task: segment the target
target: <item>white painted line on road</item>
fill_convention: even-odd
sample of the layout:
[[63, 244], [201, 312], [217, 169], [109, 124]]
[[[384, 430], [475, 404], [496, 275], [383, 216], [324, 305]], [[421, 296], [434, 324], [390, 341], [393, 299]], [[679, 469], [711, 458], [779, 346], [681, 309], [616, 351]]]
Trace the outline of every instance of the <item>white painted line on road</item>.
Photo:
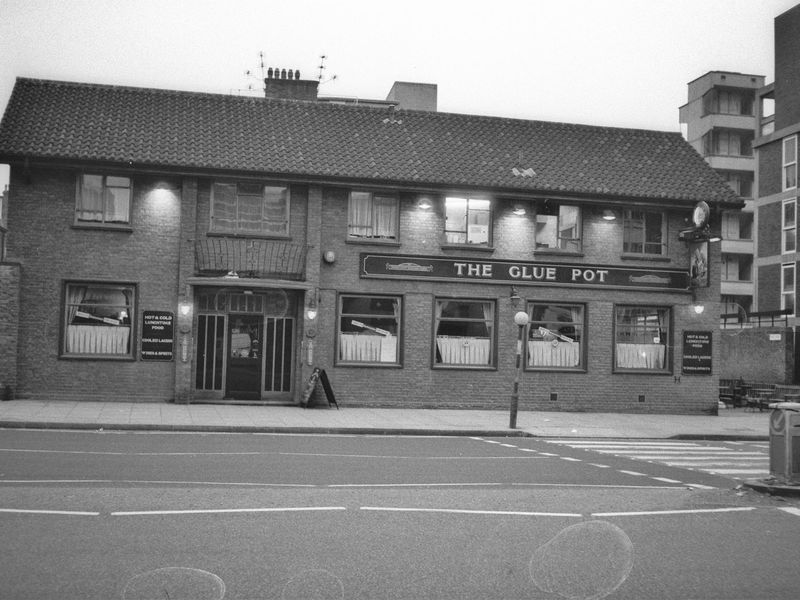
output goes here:
[[501, 443], [500, 446], [504, 447], [513, 448], [517, 448], [517, 446], [516, 445]]
[[788, 507], [779, 507], [779, 510], [781, 510], [788, 513], [796, 516], [800, 516], [800, 508]]
[[394, 512], [417, 512], [434, 513], [457, 514], [493, 515], [504, 516], [531, 516], [554, 517], [582, 517], [583, 515], [579, 513], [557, 513], [539, 512], [517, 511], [501, 511], [483, 510], [459, 509], [410, 508], [388, 507], [378, 507], [362, 506], [359, 510], [371, 511]]
[[718, 513], [741, 512], [756, 510], [756, 507], [732, 507], [730, 508], [699, 509], [663, 510], [665, 511], [640, 511], [620, 512], [592, 513], [591, 516], [596, 517], [634, 516], [674, 515], [679, 514], [697, 514]]
[[591, 466], [593, 466], [599, 468], [610, 468], [610, 465], [601, 464], [597, 463], [587, 463]]
[[98, 479], [76, 479], [72, 480], [62, 479], [18, 479], [12, 480], [0, 479], [0, 484], [68, 484], [72, 485], [83, 484], [126, 484], [149, 485], [182, 485], [215, 486], [269, 487], [288, 488], [315, 488], [320, 486], [316, 484], [284, 483], [230, 482], [187, 481], [177, 480], [120, 480]]
[[501, 486], [509, 484], [494, 482], [495, 483], [477, 482], [470, 483], [373, 483], [351, 484], [328, 484], [321, 487], [330, 488], [362, 488], [391, 487], [466, 487], [473, 486], [482, 487]]
[[714, 487], [701, 484], [697, 484], [687, 483], [685, 485], [690, 488], [697, 489], [708, 490], [712, 490], [717, 488]]
[[668, 478], [664, 477], [657, 477], [651, 476], [651, 480], [652, 479], [666, 483], [673, 483], [678, 484], [682, 483], [681, 481]]
[[245, 513], [265, 513], [288, 512], [329, 511], [342, 511], [347, 510], [346, 507], [336, 506], [331, 506], [327, 507], [293, 507], [259, 508], [225, 509], [167, 510], [141, 511], [118, 511], [109, 513], [112, 516], [139, 516], [162, 515], [212, 514]]
[[575, 458], [571, 457], [567, 457], [561, 456], [560, 458], [563, 460], [571, 462], [583, 462], [582, 459]]
[[99, 516], [100, 512], [78, 511], [50, 510], [38, 509], [14, 509], [0, 508], [0, 513], [10, 513], [33, 514], [63, 515], [74, 516]]
[[752, 475], [765, 474], [769, 472], [769, 468], [761, 469], [715, 469], [709, 469], [710, 472], [714, 474], [731, 475], [735, 474], [746, 475]]
[[648, 476], [645, 474], [640, 472], [625, 470], [618, 470], [619, 473], [621, 473], [636, 476]]

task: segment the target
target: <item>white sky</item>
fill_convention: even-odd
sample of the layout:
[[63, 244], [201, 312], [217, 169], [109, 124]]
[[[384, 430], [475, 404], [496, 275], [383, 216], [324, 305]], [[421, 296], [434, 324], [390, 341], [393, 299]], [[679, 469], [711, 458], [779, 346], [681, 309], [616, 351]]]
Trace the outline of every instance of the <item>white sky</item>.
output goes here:
[[[687, 83], [713, 69], [763, 75], [773, 82], [773, 20], [800, 0], [409, 0], [382, 2], [363, 0], [43, 0], [0, 0], [0, 110], [4, 110], [16, 76], [223, 93], [254, 86], [259, 91], [261, 82], [244, 74], [248, 69], [260, 77], [260, 52], [264, 52], [265, 66], [300, 69], [304, 80], [317, 78], [321, 55], [327, 55], [324, 79], [337, 75], [319, 87], [322, 95], [384, 99], [396, 80], [438, 84], [438, 110], [443, 111], [598, 125], [679, 131], [678, 108], [686, 102]], [[0, 169], [0, 185], [6, 174]]]

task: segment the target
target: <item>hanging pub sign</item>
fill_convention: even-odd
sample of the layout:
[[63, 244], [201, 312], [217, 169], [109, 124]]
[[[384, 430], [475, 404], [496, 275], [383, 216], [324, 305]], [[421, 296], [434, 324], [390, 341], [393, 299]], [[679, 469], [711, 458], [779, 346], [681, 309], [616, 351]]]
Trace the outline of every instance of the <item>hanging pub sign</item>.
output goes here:
[[510, 261], [498, 260], [487, 261], [483, 260], [361, 253], [360, 258], [360, 277], [366, 278], [421, 279], [488, 283], [579, 286], [601, 288], [632, 288], [669, 291], [686, 290], [689, 283], [686, 270], [650, 268], [634, 268], [605, 265]]
[[698, 242], [692, 242], [688, 244], [690, 256], [690, 281], [692, 287], [709, 287], [708, 256], [708, 241], [700, 241]]
[[683, 340], [683, 353], [682, 374], [687, 375], [710, 375], [712, 371], [712, 335], [711, 331], [684, 331]]
[[142, 311], [141, 360], [148, 360], [171, 361], [174, 357], [174, 314], [169, 311]]

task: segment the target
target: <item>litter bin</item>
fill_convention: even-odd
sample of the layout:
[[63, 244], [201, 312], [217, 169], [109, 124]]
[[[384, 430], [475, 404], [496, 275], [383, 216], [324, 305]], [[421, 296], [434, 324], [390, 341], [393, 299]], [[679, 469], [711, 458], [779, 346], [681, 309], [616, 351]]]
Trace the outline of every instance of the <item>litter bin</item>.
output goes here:
[[770, 456], [770, 472], [773, 477], [786, 483], [791, 484], [800, 482], [800, 403], [791, 402], [770, 403], [771, 412], [769, 426]]

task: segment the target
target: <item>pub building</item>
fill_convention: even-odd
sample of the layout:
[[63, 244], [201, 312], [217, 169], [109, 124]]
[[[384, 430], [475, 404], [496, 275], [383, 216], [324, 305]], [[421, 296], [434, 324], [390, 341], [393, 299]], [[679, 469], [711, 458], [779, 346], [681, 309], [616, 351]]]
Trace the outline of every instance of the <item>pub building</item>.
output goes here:
[[[717, 404], [720, 253], [714, 239], [720, 210], [740, 208], [741, 201], [678, 133], [443, 113], [431, 108], [406, 108], [403, 102], [343, 103], [317, 98], [315, 81], [280, 78], [279, 92], [261, 98], [18, 78], [0, 128], [0, 161], [10, 164], [10, 189], [2, 224], [5, 246], [0, 265], [0, 387], [13, 398], [182, 402], [244, 402], [305, 405], [304, 391], [313, 369], [324, 371], [340, 406], [507, 408], [520, 349], [519, 409], [669, 413], [715, 412]], [[521, 332], [513, 317], [520, 311], [530, 319]], [[309, 404], [326, 400], [318, 391]]]

